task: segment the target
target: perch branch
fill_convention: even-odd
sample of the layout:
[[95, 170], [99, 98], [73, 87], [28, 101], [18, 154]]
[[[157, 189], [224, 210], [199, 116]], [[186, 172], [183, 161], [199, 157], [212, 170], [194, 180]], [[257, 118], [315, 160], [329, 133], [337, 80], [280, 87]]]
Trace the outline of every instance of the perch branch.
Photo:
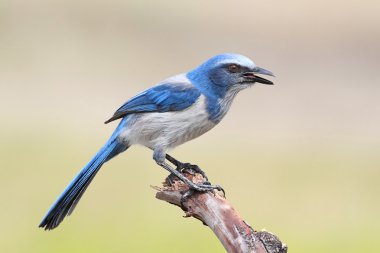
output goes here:
[[[287, 246], [281, 242], [277, 236], [265, 231], [255, 231], [242, 219], [236, 211], [226, 199], [217, 193], [206, 192], [200, 193], [197, 192], [184, 202], [185, 217], [193, 217], [198, 219], [210, 228], [218, 238], [228, 253], [287, 253]], [[153, 187], [158, 191], [155, 198], [168, 202], [177, 206], [181, 207], [181, 196], [188, 190], [188, 186], [179, 180], [175, 180], [172, 185], [167, 181], [163, 183], [163, 187]], [[195, 183], [203, 182], [204, 178], [199, 174], [192, 174], [185, 172], [186, 177]]]

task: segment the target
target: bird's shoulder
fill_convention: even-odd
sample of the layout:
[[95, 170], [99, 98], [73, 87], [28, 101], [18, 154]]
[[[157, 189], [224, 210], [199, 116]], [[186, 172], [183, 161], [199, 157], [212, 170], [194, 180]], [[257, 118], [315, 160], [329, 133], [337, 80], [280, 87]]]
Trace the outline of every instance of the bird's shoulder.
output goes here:
[[197, 87], [194, 86], [184, 74], [179, 74], [181, 75], [174, 76], [163, 81], [132, 98], [122, 105], [106, 123], [108, 123], [112, 121], [123, 117], [129, 114], [149, 112], [161, 112], [178, 111], [183, 110], [195, 103], [201, 94]]

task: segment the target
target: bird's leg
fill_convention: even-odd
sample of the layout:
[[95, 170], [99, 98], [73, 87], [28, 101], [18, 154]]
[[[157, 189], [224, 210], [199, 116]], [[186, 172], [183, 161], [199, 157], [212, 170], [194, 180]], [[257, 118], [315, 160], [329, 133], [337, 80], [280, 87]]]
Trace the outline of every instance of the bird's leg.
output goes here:
[[[176, 170], [180, 171], [185, 170], [193, 171], [193, 172], [201, 174], [206, 180], [206, 182], [208, 182], [208, 178], [205, 173], [198, 165], [194, 165], [189, 163], [184, 163], [179, 161], [173, 157], [167, 154], [166, 155], [166, 159], [171, 162], [171, 163], [177, 167]], [[172, 180], [174, 176], [172, 173], [168, 178], [169, 180]], [[169, 181], [171, 182], [173, 181]]]
[[[181, 167], [182, 163], [172, 157], [168, 155], [166, 155], [166, 159], [168, 159], [172, 164], [176, 166], [176, 171], [180, 172], [181, 174], [182, 172], [183, 167], [182, 166]], [[167, 181], [171, 184], [175, 183], [174, 182], [174, 180], [176, 176], [174, 173], [170, 173], [168, 177], [167, 176]]]
[[211, 191], [215, 190], [222, 191], [225, 196], [225, 194], [224, 190], [221, 186], [217, 185], [212, 185], [208, 182], [203, 183], [199, 184], [196, 184], [183, 175], [181, 172], [173, 168], [165, 162], [160, 161], [156, 161], [158, 165], [159, 165], [168, 171], [176, 176], [182, 181], [189, 186], [190, 189], [182, 196], [181, 201], [181, 202], [183, 208], [183, 204], [186, 200], [188, 198], [196, 191], [201, 192]]

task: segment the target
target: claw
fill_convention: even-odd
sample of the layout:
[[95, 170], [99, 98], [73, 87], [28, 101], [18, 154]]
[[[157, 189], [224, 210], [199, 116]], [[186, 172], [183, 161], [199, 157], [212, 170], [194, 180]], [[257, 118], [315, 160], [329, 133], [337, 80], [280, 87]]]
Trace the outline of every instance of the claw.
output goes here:
[[173, 180], [177, 177], [173, 174], [169, 174], [169, 176], [167, 176], [166, 180], [169, 185], [173, 185], [175, 180]]
[[183, 170], [181, 171], [186, 172], [194, 176], [196, 172], [190, 168], [188, 167], [183, 167]]
[[194, 193], [194, 190], [192, 189], [190, 189], [186, 191], [182, 196], [180, 200], [181, 207], [184, 211], [188, 211], [188, 208], [185, 207], [184, 204]]
[[223, 197], [226, 198], [225, 190], [220, 186], [218, 185], [216, 186], [218, 187], [217, 190], [222, 192], [223, 193]]
[[198, 165], [195, 165], [187, 163], [183, 165], [186, 167], [184, 168], [187, 168], [193, 171], [202, 175], [206, 180], [207, 182], [208, 180], [208, 178], [204, 171], [201, 169], [200, 168]]
[[191, 172], [193, 172], [201, 174], [206, 180], [207, 182], [208, 180], [208, 178], [205, 173], [199, 166], [191, 164], [192, 163], [183, 163], [177, 160], [173, 157], [167, 154], [166, 155], [166, 159], [178, 168], [175, 170], [182, 172], [180, 171], [186, 170], [190, 174], [194, 175], [195, 174]]
[[186, 211], [188, 211], [184, 204], [195, 192], [205, 192], [209, 191], [213, 193], [215, 196], [215, 191], [213, 190], [217, 190], [223, 192], [223, 196], [225, 197], [225, 192], [223, 188], [221, 186], [217, 185], [211, 185], [211, 183], [207, 181], [200, 184], [189, 185], [189, 190], [185, 192], [182, 196], [180, 201], [181, 205], [181, 208]]
[[[171, 173], [171, 175], [170, 173], [168, 177], [167, 175], [166, 181], [171, 185], [173, 185], [176, 177], [177, 178], [178, 178], [175, 174]], [[177, 166], [176, 171], [181, 172], [181, 167]]]

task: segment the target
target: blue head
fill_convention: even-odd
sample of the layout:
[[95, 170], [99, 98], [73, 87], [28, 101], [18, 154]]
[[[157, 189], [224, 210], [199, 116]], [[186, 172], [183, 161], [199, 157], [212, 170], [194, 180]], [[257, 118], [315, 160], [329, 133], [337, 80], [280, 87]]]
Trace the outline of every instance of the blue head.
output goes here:
[[256, 75], [257, 74], [268, 75], [273, 76], [272, 72], [261, 68], [257, 67], [253, 61], [244, 56], [236, 54], [220, 54], [211, 58], [204, 63], [188, 73], [187, 76], [192, 83], [196, 85], [204, 94], [211, 96], [216, 96], [220, 98], [223, 98], [229, 90], [241, 90], [250, 86], [256, 83], [273, 84], [272, 82]]

